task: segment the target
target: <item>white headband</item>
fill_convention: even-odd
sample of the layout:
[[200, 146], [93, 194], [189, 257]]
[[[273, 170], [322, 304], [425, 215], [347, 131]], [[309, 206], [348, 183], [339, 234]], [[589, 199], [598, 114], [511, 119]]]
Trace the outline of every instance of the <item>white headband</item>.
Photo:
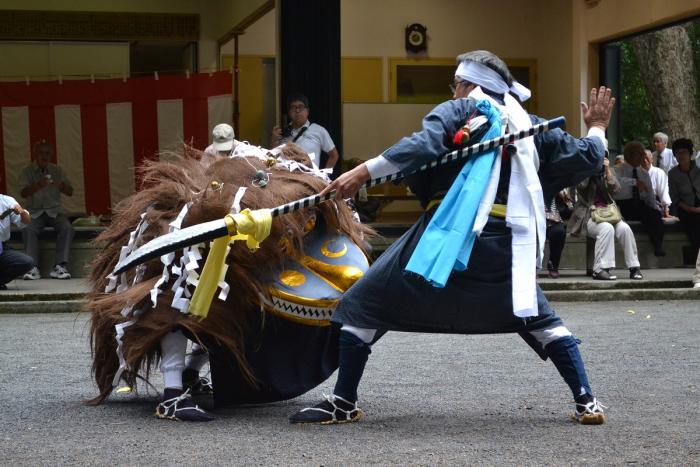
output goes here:
[[461, 61], [454, 75], [477, 85], [500, 94], [505, 94], [512, 91], [522, 103], [531, 97], [531, 92], [529, 89], [513, 79], [513, 84], [510, 88], [502, 77], [495, 71], [488, 67], [480, 63], [472, 61]]

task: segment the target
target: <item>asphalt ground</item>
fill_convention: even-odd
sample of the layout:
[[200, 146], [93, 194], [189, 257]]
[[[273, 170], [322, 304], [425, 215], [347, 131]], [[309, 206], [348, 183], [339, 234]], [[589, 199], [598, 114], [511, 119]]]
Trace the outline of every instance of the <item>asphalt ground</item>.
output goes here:
[[[635, 302], [556, 303], [556, 309], [582, 343], [581, 348], [594, 391], [608, 408], [605, 426], [580, 426], [567, 418], [573, 409], [570, 393], [551, 363], [541, 361], [517, 335], [468, 336], [390, 333], [375, 345], [359, 393], [366, 418], [358, 423], [333, 426], [297, 426], [288, 424], [287, 416], [305, 406], [316, 403], [324, 392], [331, 392], [335, 376], [310, 393], [293, 400], [273, 404], [215, 410], [216, 420], [202, 425], [158, 420], [151, 415], [158, 400], [156, 392], [114, 395], [101, 407], [83, 406], [82, 401], [97, 394], [90, 377], [90, 357], [86, 316], [71, 314], [0, 314], [0, 464], [12, 465], [458, 465], [700, 465], [700, 302], [685, 300], [672, 302], [651, 301]], [[160, 389], [160, 376], [155, 374], [154, 381]]]

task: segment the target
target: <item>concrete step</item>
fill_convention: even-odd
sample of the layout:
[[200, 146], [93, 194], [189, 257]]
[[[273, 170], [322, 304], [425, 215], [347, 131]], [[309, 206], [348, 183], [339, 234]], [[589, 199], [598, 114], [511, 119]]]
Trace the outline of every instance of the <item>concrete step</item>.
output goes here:
[[617, 290], [623, 289], [628, 290], [667, 289], [688, 289], [690, 286], [690, 281], [677, 279], [661, 280], [623, 280], [607, 281], [593, 280], [589, 278], [589, 280], [573, 281], [538, 281], [543, 291], [580, 291], [587, 290], [594, 291]]
[[[587, 302], [610, 301], [629, 301], [652, 300], [692, 300], [700, 302], [700, 289], [695, 289], [687, 288], [648, 288], [640, 289], [576, 290], [561, 290], [545, 291], [545, 295], [549, 301], [556, 302]], [[697, 310], [700, 311], [700, 305]]]
[[83, 299], [71, 300], [67, 300], [44, 300], [22, 301], [0, 301], [0, 314], [18, 314], [41, 313], [75, 313], [80, 311], [87, 301]]
[[17, 292], [10, 294], [4, 294], [0, 296], [0, 303], [47, 301], [72, 301], [84, 299], [85, 293], [81, 291], [71, 292], [58, 292], [54, 293], [48, 292], [34, 292], [30, 291], [24, 292]]
[[[541, 275], [538, 282], [548, 299], [553, 302], [570, 301], [592, 302], [596, 301], [665, 300], [696, 300], [699, 304], [698, 308], [700, 312], [700, 289], [693, 289], [691, 281], [693, 269], [687, 268], [655, 269], [642, 270], [645, 280], [639, 281], [626, 279], [627, 269], [614, 271], [621, 277], [616, 281], [595, 281], [582, 270], [561, 270], [561, 278], [551, 279], [545, 275]], [[86, 301], [85, 295], [90, 289], [85, 281], [75, 279], [66, 281], [47, 279], [41, 279], [34, 281], [16, 280], [7, 285], [9, 290], [0, 292], [0, 313], [75, 313], [81, 310]]]

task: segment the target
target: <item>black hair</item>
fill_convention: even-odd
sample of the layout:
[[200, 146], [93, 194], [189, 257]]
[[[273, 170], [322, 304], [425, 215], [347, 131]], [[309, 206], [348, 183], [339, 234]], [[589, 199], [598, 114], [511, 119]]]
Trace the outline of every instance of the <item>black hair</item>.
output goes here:
[[292, 103], [298, 101], [303, 103], [305, 107], [309, 108], [309, 103], [308, 98], [304, 95], [300, 93], [291, 93], [287, 98], [286, 105], [287, 103], [287, 108], [288, 110]]
[[638, 141], [631, 141], [626, 144], [623, 149], [623, 153], [625, 160], [629, 162], [630, 158], [634, 157], [635, 155], [640, 154], [644, 155], [645, 149], [644, 145]]
[[693, 143], [691, 139], [685, 138], [679, 138], [673, 141], [672, 150], [675, 154], [675, 152], [680, 149], [687, 149], [692, 157], [693, 153]]

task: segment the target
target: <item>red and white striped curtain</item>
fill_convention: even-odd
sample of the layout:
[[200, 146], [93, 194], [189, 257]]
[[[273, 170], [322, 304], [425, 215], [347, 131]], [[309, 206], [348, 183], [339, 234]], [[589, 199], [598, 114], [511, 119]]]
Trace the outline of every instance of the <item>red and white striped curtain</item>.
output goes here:
[[212, 127], [219, 123], [231, 123], [232, 115], [231, 89], [232, 85], [231, 72], [226, 71], [217, 73], [101, 80], [74, 80], [59, 82], [0, 82], [0, 109], [2, 128], [0, 132], [0, 192], [13, 196], [21, 203], [19, 177], [21, 170], [31, 162], [31, 148], [37, 141], [46, 140], [55, 148], [54, 162], [62, 168], [74, 187], [73, 197], [63, 197], [63, 205], [66, 212], [104, 214], [110, 212], [112, 206], [133, 192], [137, 187], [134, 169], [145, 159], [157, 159], [160, 152], [180, 151], [184, 142], [202, 150], [208, 145]]

